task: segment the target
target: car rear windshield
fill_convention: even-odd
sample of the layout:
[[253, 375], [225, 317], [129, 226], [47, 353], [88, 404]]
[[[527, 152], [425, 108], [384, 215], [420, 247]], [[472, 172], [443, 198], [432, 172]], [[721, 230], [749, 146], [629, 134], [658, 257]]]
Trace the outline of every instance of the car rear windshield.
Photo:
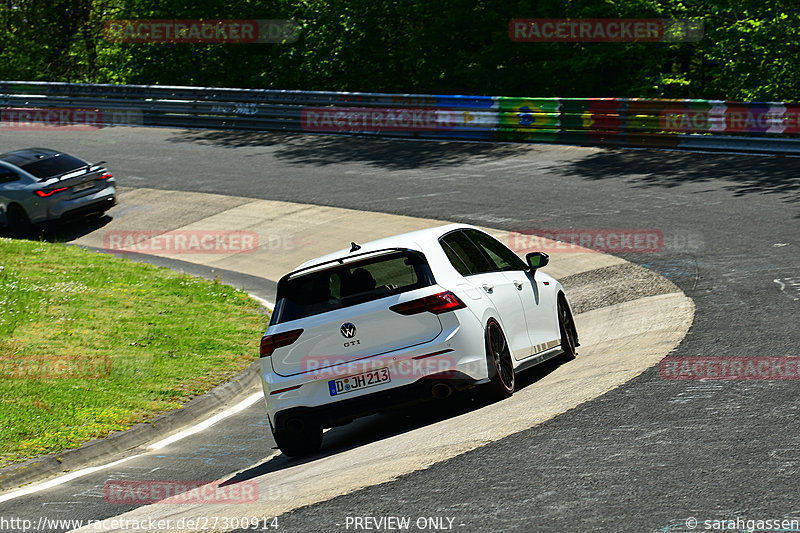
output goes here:
[[54, 156], [34, 161], [21, 166], [21, 168], [39, 179], [45, 179], [70, 172], [79, 168], [86, 167], [87, 163], [67, 154], [59, 154]]
[[279, 284], [277, 291], [277, 300], [271, 323], [276, 324], [298, 319], [370, 301], [435, 284], [431, 270], [423, 254], [411, 251], [395, 251], [361, 260], [284, 279]]

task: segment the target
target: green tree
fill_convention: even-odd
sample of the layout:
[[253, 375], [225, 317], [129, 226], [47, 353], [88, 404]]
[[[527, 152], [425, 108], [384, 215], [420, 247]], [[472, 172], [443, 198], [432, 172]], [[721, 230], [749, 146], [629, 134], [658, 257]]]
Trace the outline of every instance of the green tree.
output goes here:
[[[247, 87], [288, 89], [537, 96], [705, 98], [743, 100], [796, 100], [800, 87], [800, 0], [677, 0], [333, 0], [231, 0], [227, 2], [167, 0], [6, 0], [0, 7], [0, 79], [12, 79]], [[695, 43], [517, 43], [510, 40], [506, 29], [511, 18], [688, 18], [704, 22], [705, 38]], [[110, 19], [182, 19], [295, 19], [300, 25], [300, 40], [284, 44], [124, 43], [107, 41], [102, 34], [103, 24]]]

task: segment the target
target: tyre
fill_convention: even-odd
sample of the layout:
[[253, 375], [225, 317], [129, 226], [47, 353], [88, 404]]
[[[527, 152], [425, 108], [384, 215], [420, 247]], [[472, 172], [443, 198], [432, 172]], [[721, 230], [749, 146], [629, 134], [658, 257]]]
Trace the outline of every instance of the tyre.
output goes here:
[[7, 219], [9, 230], [9, 234], [13, 237], [28, 237], [32, 232], [32, 226], [30, 220], [23, 208], [15, 204], [13, 204], [8, 207], [7, 214]]
[[276, 430], [271, 426], [272, 433], [275, 441], [278, 447], [284, 455], [291, 457], [299, 457], [309, 455], [318, 451], [321, 445], [322, 439], [322, 427], [318, 424], [310, 421], [297, 418], [293, 418], [287, 422], [284, 429], [280, 430]]
[[563, 357], [567, 360], [571, 360], [575, 358], [577, 354], [576, 349], [579, 345], [577, 332], [574, 320], [568, 304], [563, 296], [559, 294], [557, 307], [558, 311], [559, 326], [561, 337], [561, 345], [563, 352]]
[[487, 323], [485, 335], [487, 359], [490, 382], [487, 388], [492, 396], [497, 399], [504, 399], [513, 395], [515, 388], [515, 378], [513, 365], [509, 348], [504, 334], [498, 322], [491, 318]]

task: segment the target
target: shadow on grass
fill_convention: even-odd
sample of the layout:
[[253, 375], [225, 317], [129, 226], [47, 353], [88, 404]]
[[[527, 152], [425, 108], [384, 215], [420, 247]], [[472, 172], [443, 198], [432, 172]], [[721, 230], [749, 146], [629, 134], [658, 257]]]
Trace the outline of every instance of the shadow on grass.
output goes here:
[[[402, 434], [474, 411], [495, 403], [482, 388], [476, 388], [460, 392], [444, 400], [432, 401], [409, 408], [370, 416], [355, 421], [347, 425], [334, 428], [324, 434], [322, 449], [317, 453], [303, 458], [290, 458], [282, 454], [275, 455], [263, 462], [244, 471], [225, 481], [221, 486], [226, 486], [251, 480], [267, 474], [314, 461]], [[564, 363], [563, 357], [558, 357], [516, 375], [518, 391], [537, 382], [553, 372]], [[469, 428], [465, 428], [465, 433], [469, 432]]]

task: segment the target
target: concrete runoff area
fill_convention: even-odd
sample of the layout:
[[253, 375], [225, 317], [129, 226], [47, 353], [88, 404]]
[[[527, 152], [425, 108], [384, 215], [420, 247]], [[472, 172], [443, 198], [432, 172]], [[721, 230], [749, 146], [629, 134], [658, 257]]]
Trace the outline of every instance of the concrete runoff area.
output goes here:
[[[444, 225], [443, 221], [289, 202], [237, 198], [205, 193], [121, 188], [118, 205], [108, 212], [113, 219], [100, 229], [75, 239], [76, 244], [114, 252], [131, 243], [125, 250], [214, 267], [269, 279], [276, 280], [309, 259], [348, 247], [351, 241], [361, 243], [415, 230]], [[549, 252], [551, 259], [546, 271], [558, 279], [591, 270], [626, 263], [622, 258], [579, 248], [569, 252]], [[215, 236], [220, 232], [249, 232], [256, 235], [256, 246], [247, 249], [198, 251], [198, 247], [176, 246], [173, 238], [178, 234]], [[506, 244], [514, 241], [507, 231], [483, 228]], [[171, 240], [166, 240], [163, 234], [172, 234]], [[543, 238], [541, 242], [553, 242]]]
[[[617, 257], [588, 250], [561, 253], [553, 251], [546, 272], [563, 281], [574, 307], [587, 310], [575, 316], [581, 342], [578, 358], [550, 370], [505, 401], [490, 404], [382, 440], [306, 461], [291, 461], [272, 450], [257, 464], [226, 478], [234, 482], [253, 479], [264, 496], [254, 503], [231, 505], [218, 504], [146, 505], [115, 518], [134, 521], [196, 519], [205, 516], [255, 517], [274, 516], [366, 487], [383, 483], [534, 426], [615, 388], [652, 367], [679, 344], [693, 322], [694, 304], [670, 282]], [[76, 239], [75, 244], [103, 248], [109, 244], [106, 232], [145, 231], [179, 232], [248, 231], [256, 232], [260, 246], [245, 253], [171, 253], [167, 250], [151, 250], [158, 255], [275, 280], [308, 259], [349, 246], [350, 241], [363, 242], [408, 231], [441, 225], [443, 221], [285, 202], [225, 197], [207, 194], [140, 189], [122, 189], [119, 206], [109, 213], [113, 218], [103, 229]], [[349, 425], [327, 431], [324, 440], [335, 441], [348, 431]], [[508, 244], [509, 233], [486, 228], [492, 234]], [[124, 530], [109, 520], [104, 531]], [[97, 531], [96, 525], [78, 531]]]

